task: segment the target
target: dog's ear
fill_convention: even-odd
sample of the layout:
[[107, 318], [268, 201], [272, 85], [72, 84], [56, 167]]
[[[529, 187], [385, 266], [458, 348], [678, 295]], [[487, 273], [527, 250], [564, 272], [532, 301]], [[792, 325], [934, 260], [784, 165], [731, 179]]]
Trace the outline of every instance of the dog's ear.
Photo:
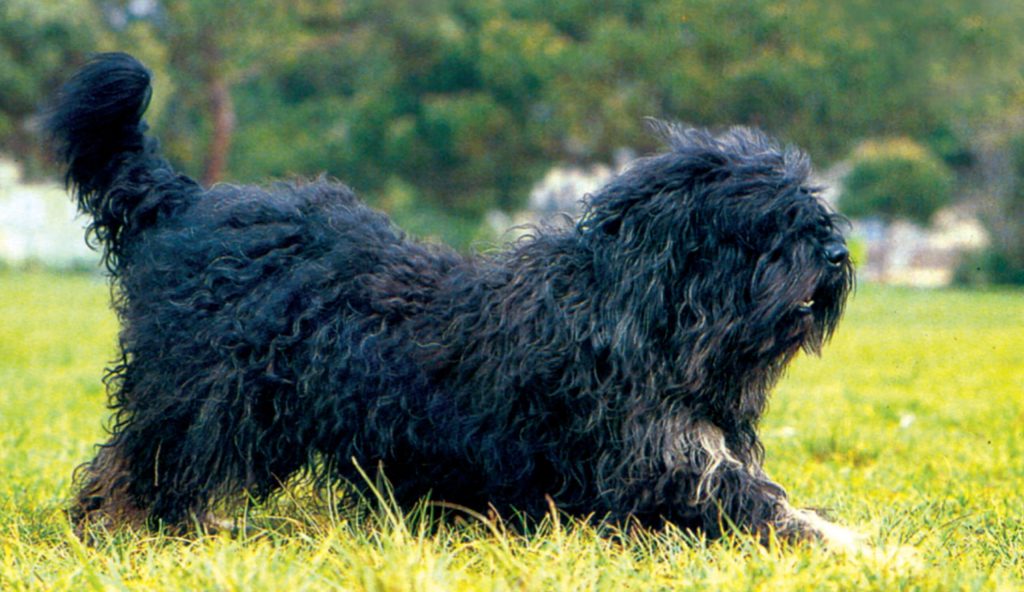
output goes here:
[[[590, 198], [579, 229], [595, 237], [617, 237], [626, 235], [632, 222], [646, 224], [693, 222], [689, 220], [668, 221], [651, 219], [684, 213], [691, 218], [699, 218], [703, 204], [721, 212], [720, 200], [732, 197], [743, 198], [760, 189], [788, 185], [798, 185], [807, 177], [808, 167], [806, 158], [799, 151], [782, 149], [766, 135], [754, 129], [735, 127], [718, 134], [681, 123], [647, 119], [647, 127], [666, 143], [668, 150], [660, 154], [638, 159]], [[633, 229], [642, 234], [644, 229]]]
[[670, 147], [675, 147], [680, 143], [673, 138], [685, 138], [688, 133], [693, 133], [700, 132], [699, 128], [677, 121], [662, 120], [652, 117], [645, 117], [644, 120], [645, 125], [651, 134]]
[[626, 190], [618, 177], [593, 195], [589, 196], [587, 207], [578, 225], [578, 229], [583, 233], [594, 238], [611, 237], [619, 237], [630, 212], [638, 202], [640, 198]]
[[618, 235], [619, 231], [621, 230], [622, 220], [622, 216], [616, 216], [607, 220], [600, 225], [600, 230], [607, 235], [614, 236]]
[[617, 204], [620, 206], [607, 212], [603, 219], [599, 221], [597, 227], [604, 235], [613, 237], [618, 236], [621, 232], [624, 220], [625, 220], [629, 211], [635, 202], [630, 201]]

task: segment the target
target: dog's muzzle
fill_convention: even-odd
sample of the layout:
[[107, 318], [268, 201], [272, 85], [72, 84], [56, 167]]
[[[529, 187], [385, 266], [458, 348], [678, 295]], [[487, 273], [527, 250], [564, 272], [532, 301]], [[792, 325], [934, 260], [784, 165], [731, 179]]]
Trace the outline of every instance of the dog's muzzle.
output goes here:
[[844, 243], [839, 241], [835, 241], [826, 244], [824, 247], [824, 254], [827, 261], [831, 264], [836, 266], [841, 265], [848, 260], [850, 252]]

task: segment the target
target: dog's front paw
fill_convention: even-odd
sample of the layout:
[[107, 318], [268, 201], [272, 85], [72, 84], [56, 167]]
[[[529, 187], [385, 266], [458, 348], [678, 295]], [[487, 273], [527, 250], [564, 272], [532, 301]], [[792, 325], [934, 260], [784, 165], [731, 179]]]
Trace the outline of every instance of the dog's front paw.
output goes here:
[[811, 509], [796, 509], [790, 508], [787, 519], [795, 523], [795, 527], [803, 533], [805, 537], [818, 540], [826, 546], [831, 551], [856, 555], [872, 552], [872, 547], [868, 546], [866, 536], [853, 530], [829, 521]]
[[922, 568], [924, 564], [919, 551], [915, 548], [904, 545], [876, 547], [868, 543], [866, 535], [829, 521], [813, 510], [807, 509], [795, 509], [789, 507], [785, 521], [789, 529], [798, 531], [803, 538], [820, 541], [830, 551], [848, 556], [855, 559], [902, 570], [913, 570]]

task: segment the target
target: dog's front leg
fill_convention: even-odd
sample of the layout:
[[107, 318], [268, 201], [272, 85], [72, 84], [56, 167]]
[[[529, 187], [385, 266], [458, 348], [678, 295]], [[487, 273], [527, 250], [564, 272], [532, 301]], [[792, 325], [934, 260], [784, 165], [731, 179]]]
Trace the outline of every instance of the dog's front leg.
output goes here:
[[691, 474], [698, 476], [679, 490], [687, 493], [686, 506], [698, 510], [705, 532], [720, 534], [730, 526], [759, 535], [765, 541], [773, 531], [779, 537], [789, 540], [819, 540], [832, 550], [860, 552], [864, 547], [861, 536], [853, 531], [828, 521], [812, 510], [794, 508], [790, 505], [784, 488], [770, 479], [761, 466], [758, 455], [730, 451], [722, 430], [707, 422], [698, 422], [693, 426], [688, 458]]
[[794, 508], [784, 501], [778, 516], [774, 521], [773, 526], [780, 535], [789, 538], [800, 538], [818, 540], [831, 550], [857, 554], [868, 550], [864, 535], [840, 525], [834, 523], [827, 520], [814, 510]]

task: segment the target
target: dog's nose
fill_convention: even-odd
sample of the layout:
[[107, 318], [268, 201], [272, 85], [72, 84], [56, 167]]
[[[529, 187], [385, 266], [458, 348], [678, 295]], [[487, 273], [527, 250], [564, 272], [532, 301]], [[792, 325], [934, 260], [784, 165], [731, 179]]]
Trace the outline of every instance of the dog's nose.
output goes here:
[[832, 265], [839, 265], [848, 259], [849, 255], [849, 251], [843, 242], [832, 242], [824, 246], [824, 253], [826, 258]]

